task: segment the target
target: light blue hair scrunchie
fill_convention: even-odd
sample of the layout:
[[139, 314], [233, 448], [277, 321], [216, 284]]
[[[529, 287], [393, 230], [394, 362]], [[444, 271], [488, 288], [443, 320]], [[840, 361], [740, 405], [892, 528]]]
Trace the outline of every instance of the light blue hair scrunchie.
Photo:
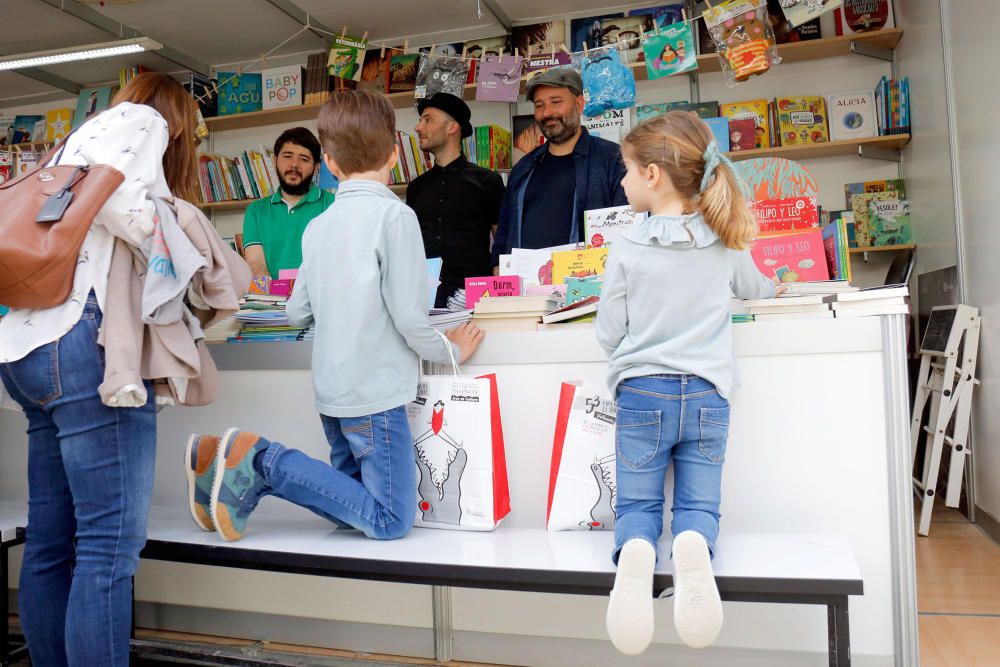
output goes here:
[[703, 154], [704, 163], [704, 173], [700, 187], [700, 192], [704, 192], [710, 185], [715, 171], [719, 165], [724, 165], [730, 169], [744, 197], [750, 198], [749, 189], [743, 179], [739, 177], [731, 160], [719, 150], [718, 143], [714, 140], [711, 141]]

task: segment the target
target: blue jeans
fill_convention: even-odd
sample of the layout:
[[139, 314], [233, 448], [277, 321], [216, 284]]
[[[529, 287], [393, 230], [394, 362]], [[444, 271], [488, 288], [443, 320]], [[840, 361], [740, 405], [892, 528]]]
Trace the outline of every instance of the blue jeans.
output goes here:
[[58, 340], [35, 349], [21, 360], [0, 365], [0, 377], [9, 395], [21, 405], [28, 420], [28, 524], [20, 579], [19, 614], [33, 665], [128, 666], [132, 608], [132, 579], [146, 538], [146, 523], [153, 486], [156, 438], [156, 418], [151, 388], [147, 384], [150, 400], [142, 408], [111, 408], [102, 404], [97, 390], [104, 377], [104, 352], [96, 343], [102, 315], [92, 295], [79, 322]]
[[303, 507], [339, 525], [353, 527], [376, 539], [396, 539], [405, 536], [413, 525], [416, 511], [416, 469], [413, 444], [404, 405], [390, 410], [363, 417], [339, 418], [320, 415], [325, 433], [331, 448], [330, 464], [312, 458], [297, 450], [272, 442], [264, 455], [262, 465], [270, 493]]
[[730, 410], [728, 401], [719, 395], [713, 384], [695, 375], [656, 375], [625, 380], [620, 384], [617, 397], [616, 445], [617, 457], [617, 494], [616, 541], [613, 559], [616, 563], [621, 548], [629, 539], [640, 538], [649, 541], [655, 549], [663, 529], [664, 483], [666, 472], [672, 461], [674, 468], [674, 492], [671, 531], [674, 536], [688, 530], [694, 530], [703, 536], [713, 553], [719, 528], [722, 468], [725, 456]]

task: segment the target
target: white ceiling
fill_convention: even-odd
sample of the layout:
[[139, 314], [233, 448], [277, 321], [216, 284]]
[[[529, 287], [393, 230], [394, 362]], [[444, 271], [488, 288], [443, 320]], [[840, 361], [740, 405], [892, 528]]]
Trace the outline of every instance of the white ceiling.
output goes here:
[[[293, 35], [302, 26], [266, 0], [105, 0], [84, 0], [81, 5], [158, 41], [204, 65], [228, 67], [254, 60]], [[459, 41], [503, 33], [503, 28], [483, 4], [483, 19], [477, 17], [475, 0], [291, 0], [294, 5], [336, 33], [346, 25], [349, 33], [359, 35], [368, 30], [370, 40], [397, 43], [409, 38], [413, 45]], [[120, 38], [54, 7], [43, 0], [0, 0], [0, 25], [5, 27], [0, 43], [0, 56], [108, 41]], [[186, 69], [155, 54], [142, 55], [66, 64], [48, 68], [44, 71], [83, 85], [117, 80], [119, 68], [140, 63], [158, 71], [181, 72]], [[495, 0], [516, 24], [544, 15], [577, 16], [623, 4], [619, 0]], [[52, 87], [15, 72], [0, 72], [0, 108], [29, 103], [36, 99], [70, 96]], [[282, 46], [273, 57], [305, 61], [305, 54], [324, 49], [324, 39], [307, 31]]]

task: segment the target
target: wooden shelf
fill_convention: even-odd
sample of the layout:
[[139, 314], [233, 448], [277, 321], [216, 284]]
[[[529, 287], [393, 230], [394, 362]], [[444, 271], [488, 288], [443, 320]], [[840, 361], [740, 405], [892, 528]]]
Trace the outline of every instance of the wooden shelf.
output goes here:
[[[872, 47], [894, 49], [902, 37], [903, 29], [888, 29], [870, 33], [848, 36], [840, 36], [780, 45], [778, 51], [784, 63], [798, 62], [846, 55], [850, 53], [852, 42]], [[311, 120], [316, 118], [323, 103], [318, 103], [234, 115], [206, 118], [206, 124], [210, 131], [220, 131], [250, 128]], [[703, 73], [719, 72], [721, 69], [717, 53], [698, 55], [698, 72]], [[412, 108], [417, 104], [412, 92], [392, 93], [388, 96], [395, 109]], [[636, 63], [632, 65], [637, 80], [647, 80], [646, 63]], [[464, 88], [463, 97], [467, 102], [475, 99], [476, 84], [467, 84]], [[522, 80], [521, 90], [523, 96], [525, 86]]]
[[0, 150], [7, 151], [11, 149], [18, 149], [22, 151], [39, 151], [46, 150], [54, 146], [58, 143], [58, 139], [53, 141], [49, 141], [4, 145], [0, 146]]
[[902, 251], [916, 248], [916, 244], [901, 244], [903, 245], [879, 246], [855, 247], [848, 248], [848, 252], [851, 254], [856, 254], [874, 252], [881, 252]]
[[[196, 204], [204, 211], [231, 212], [244, 210], [257, 199], [244, 199], [240, 200], [235, 200], [216, 202], [202, 203]], [[408, 183], [402, 183], [400, 184], [390, 184], [387, 186], [393, 193], [404, 199]]]
[[887, 150], [899, 150], [909, 142], [910, 134], [902, 134], [841, 141], [835, 141], [818, 144], [765, 148], [727, 153], [731, 160], [738, 161], [761, 157], [781, 157], [791, 160], [798, 160], [810, 158], [854, 155], [858, 155], [860, 147], [865, 146]]

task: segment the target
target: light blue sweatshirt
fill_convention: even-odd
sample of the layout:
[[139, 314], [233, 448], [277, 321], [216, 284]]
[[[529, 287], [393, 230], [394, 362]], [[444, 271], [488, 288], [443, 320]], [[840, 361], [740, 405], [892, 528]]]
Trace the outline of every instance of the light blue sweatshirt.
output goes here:
[[679, 217], [651, 216], [623, 233], [610, 248], [597, 319], [597, 339], [609, 356], [609, 388], [614, 394], [621, 382], [629, 378], [660, 374], [681, 373], [696, 375], [714, 384], [722, 397], [728, 397], [734, 383], [734, 356], [730, 304], [733, 295], [743, 298], [767, 298], [773, 296], [776, 286], [757, 270], [748, 251], [738, 251], [727, 249], [698, 213]]
[[381, 183], [363, 180], [348, 180], [341, 183], [334, 204], [310, 222], [302, 238], [303, 261], [286, 311], [293, 326], [315, 325], [312, 372], [318, 412], [333, 417], [367, 416], [403, 405], [415, 399], [421, 359], [450, 364], [449, 347], [458, 360], [459, 350], [432, 329], [428, 319], [429, 285], [421, 233], [416, 214]]

